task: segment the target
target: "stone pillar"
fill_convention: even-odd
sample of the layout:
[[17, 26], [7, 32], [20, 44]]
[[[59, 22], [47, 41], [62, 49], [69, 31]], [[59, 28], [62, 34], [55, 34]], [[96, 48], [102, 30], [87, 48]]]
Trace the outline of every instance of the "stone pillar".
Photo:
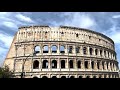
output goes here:
[[65, 45], [65, 53], [68, 54], [68, 45]]
[[91, 62], [91, 58], [89, 61], [89, 69], [92, 70]]
[[83, 55], [83, 46], [80, 46], [80, 54]]
[[57, 64], [57, 69], [60, 69], [60, 59], [58, 57]]
[[48, 67], [50, 71], [51, 69], [51, 59], [49, 57], [48, 62]]
[[60, 51], [60, 46], [58, 42], [57, 48], [57, 52], [59, 55]]
[[84, 58], [81, 62], [81, 69], [85, 69], [84, 62]]
[[68, 69], [69, 69], [69, 59], [68, 57], [66, 61], [65, 59], [65, 68]]
[[88, 45], [87, 50], [87, 55], [91, 56], [90, 55], [90, 50], [89, 49], [90, 47]]
[[77, 68], [77, 61], [76, 57], [73, 61], [73, 65], [76, 70]]
[[94, 69], [97, 70], [97, 60], [95, 60], [94, 63]]
[[[42, 62], [40, 61], [42, 61], [40, 57], [39, 64], [39, 68], [41, 71], [42, 67]], [[32, 59], [32, 61], [33, 61], [33, 60]]]
[[102, 67], [102, 61], [100, 61], [100, 70], [104, 69]]
[[95, 48], [93, 48], [93, 54], [95, 57]]
[[51, 54], [52, 54], [51, 45], [49, 43], [48, 48], [48, 53]]
[[75, 45], [71, 47], [73, 47], [72, 53], [73, 51], [73, 54], [76, 54], [76, 46]]
[[105, 70], [107, 70], [107, 64], [105, 60], [104, 65]]

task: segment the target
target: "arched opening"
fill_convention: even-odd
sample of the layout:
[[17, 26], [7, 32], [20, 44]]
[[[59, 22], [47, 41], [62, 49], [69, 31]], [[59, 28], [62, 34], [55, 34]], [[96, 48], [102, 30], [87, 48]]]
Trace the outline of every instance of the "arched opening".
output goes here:
[[91, 62], [92, 69], [94, 69], [94, 61]]
[[108, 62], [106, 63], [107, 67], [107, 71], [108, 69]]
[[97, 68], [100, 69], [100, 62], [98, 60], [97, 64]]
[[88, 61], [85, 61], [85, 69], [88, 69]]
[[42, 66], [42, 68], [48, 68], [48, 61], [46, 60], [44, 60]]
[[34, 47], [34, 51], [35, 53], [39, 53], [40, 51], [40, 45], [39, 47], [38, 45]]
[[81, 76], [79, 76], [79, 78], [84, 78]]
[[72, 53], [72, 51], [73, 47], [71, 46], [69, 46], [68, 51], [68, 53]]
[[35, 60], [33, 63], [33, 69], [38, 69], [39, 67], [39, 61]]
[[52, 62], [52, 68], [57, 68], [57, 62], [58, 61], [54, 60]]
[[61, 68], [65, 68], [65, 60], [61, 60]]
[[86, 78], [90, 78], [90, 76], [86, 76]]
[[78, 37], [78, 33], [77, 32], [76, 37]]
[[103, 71], [105, 69], [104, 64], [104, 62], [102, 62]]
[[49, 78], [47, 76], [43, 76], [42, 78]]
[[89, 49], [90, 55], [92, 55], [93, 49], [91, 48]]
[[76, 78], [74, 76], [70, 76], [70, 78]]
[[66, 76], [61, 76], [61, 78], [66, 78]]
[[77, 63], [77, 67], [80, 68], [81, 68], [81, 61], [78, 61]]
[[76, 47], [76, 53], [80, 53], [80, 47]]
[[58, 78], [56, 76], [52, 76], [52, 78]]
[[54, 45], [50, 48], [52, 49], [52, 53], [57, 53], [57, 46]]
[[93, 76], [93, 78], [96, 78], [96, 76]]
[[36, 76], [32, 77], [35, 78], [39, 78]]
[[65, 53], [65, 48], [62, 44], [62, 46], [60, 46], [60, 53]]
[[102, 56], [102, 50], [100, 50], [100, 56]]
[[104, 55], [106, 58], [106, 51], [104, 51]]
[[87, 51], [86, 47], [83, 47], [83, 54], [86, 55], [87, 53], [87, 52], [86, 49]]
[[46, 44], [43, 48], [43, 53], [48, 53], [49, 49], [47, 45]]
[[95, 50], [95, 55], [97, 55], [98, 54], [98, 50], [96, 48]]
[[70, 60], [69, 63], [69, 67], [72, 68], [73, 68], [73, 60]]

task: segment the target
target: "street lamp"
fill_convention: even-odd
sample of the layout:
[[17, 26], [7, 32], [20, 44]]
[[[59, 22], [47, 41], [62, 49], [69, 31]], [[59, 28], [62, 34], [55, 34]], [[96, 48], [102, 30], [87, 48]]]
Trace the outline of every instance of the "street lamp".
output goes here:
[[[31, 54], [28, 56], [27, 57], [24, 61], [22, 67], [21, 77], [22, 79], [25, 75], [24, 70], [24, 65], [27, 59]], [[38, 52], [39, 54], [39, 51], [35, 51], [33, 54], [33, 56], [37, 54]]]

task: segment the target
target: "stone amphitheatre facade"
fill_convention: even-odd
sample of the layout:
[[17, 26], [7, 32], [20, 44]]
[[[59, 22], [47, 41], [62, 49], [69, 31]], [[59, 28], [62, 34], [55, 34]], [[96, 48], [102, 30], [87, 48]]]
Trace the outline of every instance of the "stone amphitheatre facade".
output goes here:
[[[20, 77], [21, 73], [24, 70], [24, 77], [27, 78], [33, 78], [37, 77], [38, 78], [118, 78], [119, 76], [118, 72], [119, 72], [118, 62], [116, 58], [116, 54], [113, 40], [106, 36], [100, 33], [90, 30], [81, 28], [64, 26], [57, 27], [41, 26], [29, 26], [25, 27], [20, 27], [18, 32], [15, 35], [12, 43], [5, 60], [4, 62], [4, 66], [7, 65], [9, 66], [10, 70], [12, 70], [18, 79]], [[34, 54], [32, 53], [39, 51], [39, 53]], [[24, 69], [23, 68], [24, 65]]]

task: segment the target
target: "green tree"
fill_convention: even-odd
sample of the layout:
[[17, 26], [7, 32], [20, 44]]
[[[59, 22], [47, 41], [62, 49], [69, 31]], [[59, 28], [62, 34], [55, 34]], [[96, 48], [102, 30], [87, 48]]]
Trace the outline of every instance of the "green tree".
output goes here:
[[10, 71], [8, 66], [4, 66], [6, 67], [0, 67], [0, 78], [13, 78], [14, 77], [13, 72]]

